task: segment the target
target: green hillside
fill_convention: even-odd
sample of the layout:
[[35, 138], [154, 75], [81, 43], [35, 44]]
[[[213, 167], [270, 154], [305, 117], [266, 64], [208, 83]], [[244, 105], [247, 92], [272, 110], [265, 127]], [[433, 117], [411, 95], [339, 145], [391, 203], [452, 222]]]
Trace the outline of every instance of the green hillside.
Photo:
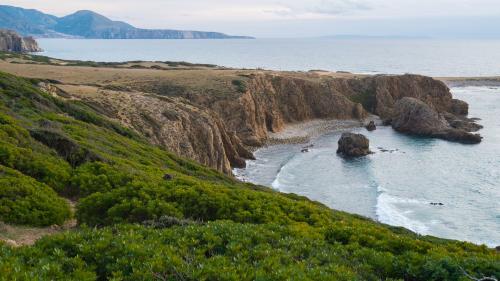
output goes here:
[[[48, 226], [76, 217], [79, 225], [77, 229], [41, 239], [35, 245], [12, 248], [0, 242], [0, 280], [470, 280], [465, 273], [475, 276], [500, 276], [500, 256], [497, 251], [468, 243], [420, 236], [404, 229], [386, 226], [361, 217], [333, 210], [299, 196], [282, 194], [266, 188], [240, 182], [151, 145], [142, 137], [99, 115], [88, 106], [78, 101], [64, 101], [42, 92], [34, 86], [38, 82], [0, 73], [0, 220], [13, 225]], [[77, 201], [75, 214], [70, 212], [69, 201]]]

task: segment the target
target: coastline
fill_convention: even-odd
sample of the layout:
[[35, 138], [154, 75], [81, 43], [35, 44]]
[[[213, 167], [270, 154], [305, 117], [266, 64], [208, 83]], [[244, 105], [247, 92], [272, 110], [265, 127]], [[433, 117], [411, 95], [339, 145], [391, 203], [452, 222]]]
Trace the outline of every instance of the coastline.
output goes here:
[[434, 77], [434, 79], [438, 80], [443, 82], [450, 87], [466, 87], [470, 86], [485, 87], [500, 87], [500, 76], [485, 76], [483, 77]]
[[316, 119], [300, 122], [287, 124], [283, 130], [279, 132], [270, 132], [268, 138], [262, 147], [285, 144], [303, 144], [323, 135], [334, 131], [343, 130], [362, 127], [366, 125], [367, 122], [374, 120], [379, 125], [381, 122], [379, 117], [374, 115], [362, 120], [356, 120], [350, 119], [346, 120], [332, 119]]
[[301, 122], [286, 124], [284, 129], [280, 132], [270, 133], [268, 138], [262, 147], [266, 147], [274, 145], [287, 144], [297, 144], [306, 143], [316, 138], [334, 131], [344, 130], [364, 127], [369, 121], [375, 121], [376, 126], [382, 126], [382, 121], [377, 115], [371, 115], [362, 120], [349, 119], [345, 120], [337, 119], [315, 119]]

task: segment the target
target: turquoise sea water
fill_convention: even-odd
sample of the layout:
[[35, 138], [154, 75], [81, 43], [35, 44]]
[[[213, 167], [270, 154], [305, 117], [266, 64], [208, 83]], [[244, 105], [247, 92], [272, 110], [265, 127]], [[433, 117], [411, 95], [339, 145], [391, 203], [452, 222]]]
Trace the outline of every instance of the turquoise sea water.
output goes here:
[[[500, 245], [500, 87], [462, 87], [452, 89], [455, 96], [470, 103], [471, 116], [481, 118], [483, 142], [477, 145], [464, 145], [438, 140], [411, 137], [396, 133], [391, 128], [381, 127], [372, 133], [360, 128], [351, 131], [364, 133], [369, 137], [374, 154], [358, 160], [344, 160], [336, 155], [337, 141], [342, 132], [332, 132], [313, 140], [314, 148], [308, 153], [300, 153], [302, 145], [283, 145], [260, 149], [256, 153], [257, 161], [248, 161], [248, 168], [236, 171], [243, 179], [275, 188], [281, 191], [297, 193], [321, 202], [333, 208], [363, 215], [388, 224], [403, 226], [420, 233], [487, 244], [491, 246]], [[299, 70], [322, 69], [336, 71], [341, 70], [359, 73], [415, 73], [436, 76], [487, 76], [500, 75], [500, 40], [441, 40], [421, 39], [417, 40], [367, 39], [336, 40], [332, 39], [268, 39], [246, 40], [88, 40], [40, 39], [40, 45], [46, 50], [44, 54], [56, 58], [103, 61], [151, 60], [156, 61], [184, 61], [215, 64], [232, 67], [284, 70]], [[394, 152], [381, 152], [384, 148]]]
[[348, 71], [358, 73], [390, 73], [394, 74], [413, 73], [435, 76], [471, 76], [500, 75], [500, 40], [449, 40], [427, 39], [267, 39], [245, 40], [87, 40], [65, 39], [39, 39], [41, 47], [46, 50], [45, 55], [58, 58], [100, 61], [124, 61], [139, 60], [184, 61], [196, 63], [208, 63], [231, 67], [246, 68], [261, 68], [277, 70], [302, 70], [321, 69], [333, 71]]
[[[486, 127], [479, 132], [484, 136], [484, 141], [477, 145], [466, 145], [433, 139], [411, 137], [397, 133], [389, 127], [379, 127], [375, 132], [368, 132], [363, 128], [357, 128], [349, 131], [364, 133], [370, 140], [371, 149], [376, 153], [356, 160], [346, 160], [336, 155], [337, 143], [342, 131], [332, 132], [311, 141], [314, 146], [309, 153], [301, 153], [301, 147], [310, 144], [294, 145], [282, 145], [259, 149], [256, 153], [257, 161], [249, 161], [247, 169], [235, 171], [242, 179], [272, 187], [283, 192], [300, 194], [323, 203], [329, 207], [363, 215], [388, 224], [406, 227], [418, 233], [468, 241], [493, 246], [500, 245], [500, 88], [472, 87], [452, 88], [455, 96], [470, 103], [471, 116], [483, 119], [479, 123]], [[381, 152], [382, 148], [393, 152]], [[442, 203], [442, 206], [430, 203]]]

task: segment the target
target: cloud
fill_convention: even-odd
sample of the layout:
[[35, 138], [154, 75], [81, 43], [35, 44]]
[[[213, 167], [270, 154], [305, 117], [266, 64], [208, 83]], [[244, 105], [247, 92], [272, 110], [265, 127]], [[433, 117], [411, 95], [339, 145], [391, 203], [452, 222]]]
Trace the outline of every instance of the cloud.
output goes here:
[[332, 16], [350, 14], [360, 11], [364, 11], [373, 9], [372, 5], [365, 0], [309, 0], [311, 1], [295, 3], [292, 1], [285, 3], [280, 3], [279, 7], [267, 10], [265, 12], [285, 17], [300, 17], [317, 15], [318, 16]]
[[310, 12], [321, 14], [327, 14], [334, 15], [343, 14], [355, 11], [371, 10], [372, 6], [368, 4], [368, 3], [364, 1], [354, 0], [346, 0], [338, 1], [326, 0], [322, 0], [319, 4], [309, 9]]

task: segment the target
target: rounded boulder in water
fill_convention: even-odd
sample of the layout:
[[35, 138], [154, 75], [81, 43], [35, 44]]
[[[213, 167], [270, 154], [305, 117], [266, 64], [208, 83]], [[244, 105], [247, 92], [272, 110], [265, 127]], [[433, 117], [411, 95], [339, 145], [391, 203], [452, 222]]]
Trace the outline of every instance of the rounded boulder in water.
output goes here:
[[341, 137], [338, 142], [338, 148], [337, 153], [347, 157], [358, 157], [365, 156], [371, 153], [369, 146], [369, 140], [365, 136], [361, 134], [347, 133], [343, 133]]

